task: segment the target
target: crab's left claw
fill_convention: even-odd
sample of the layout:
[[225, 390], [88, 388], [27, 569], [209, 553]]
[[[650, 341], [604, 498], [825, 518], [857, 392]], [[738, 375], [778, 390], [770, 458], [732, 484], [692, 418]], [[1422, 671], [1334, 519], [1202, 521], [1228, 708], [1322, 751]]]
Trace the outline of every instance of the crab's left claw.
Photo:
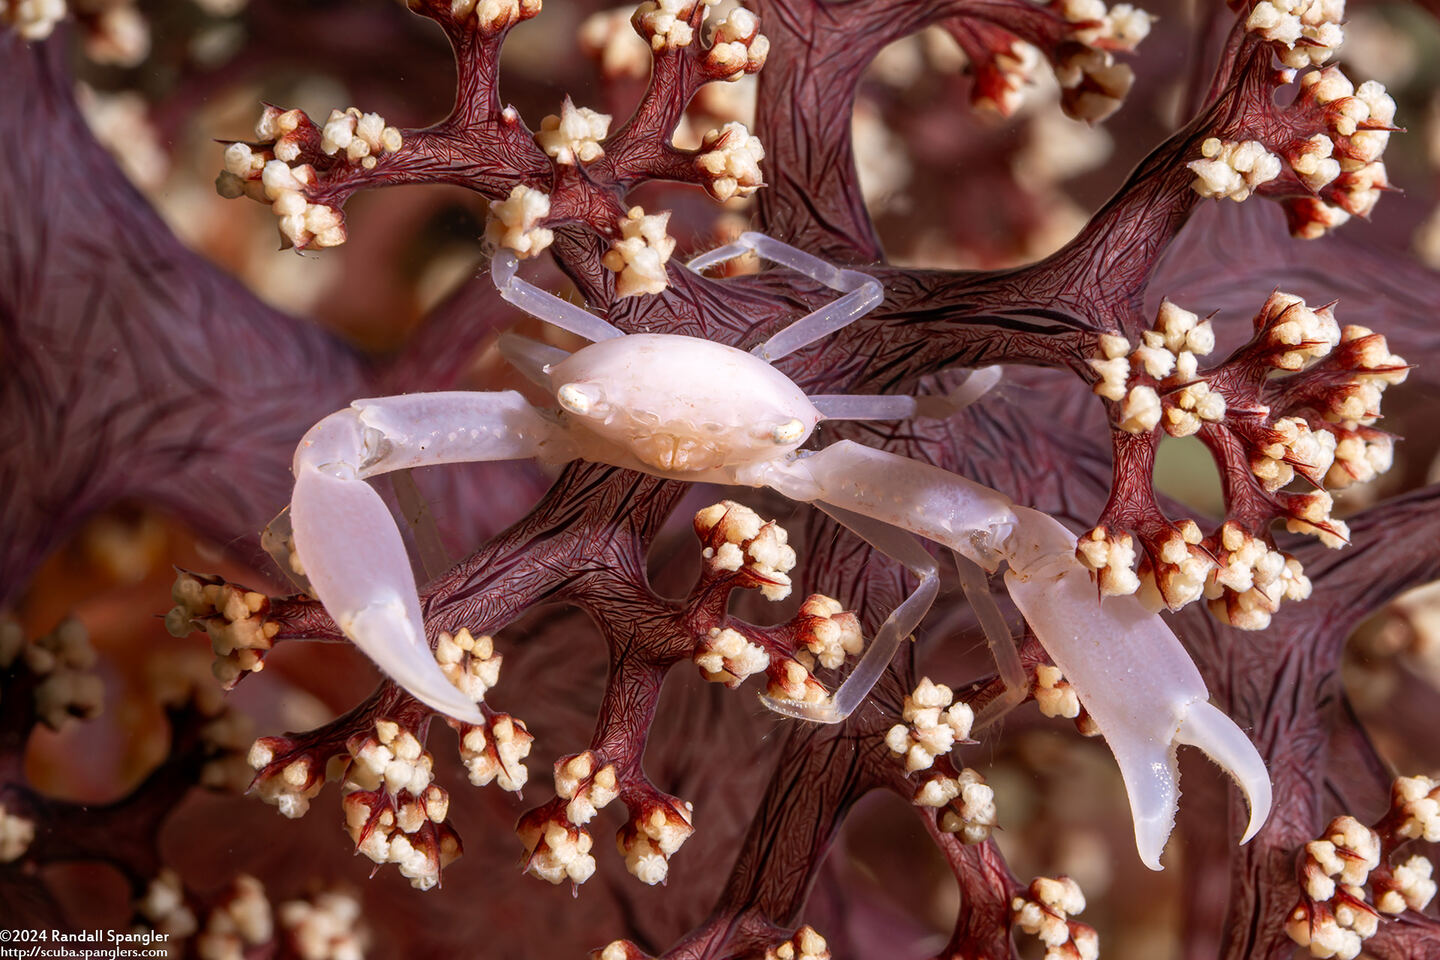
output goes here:
[[1249, 840], [1269, 817], [1272, 787], [1262, 757], [1237, 725], [1208, 701], [1209, 693], [1200, 674], [1179, 640], [1159, 616], [1146, 610], [1134, 596], [1109, 597], [1098, 603], [1089, 573], [1073, 558], [1074, 537], [1050, 516], [1019, 506], [1006, 579], [1011, 597], [1104, 736], [1122, 772], [1132, 810], [1138, 853], [1146, 866], [1159, 871], [1161, 853], [1173, 827], [1179, 796], [1176, 750], [1181, 743], [1199, 747], [1236, 780], [1250, 805], [1250, 823], [1241, 843]]

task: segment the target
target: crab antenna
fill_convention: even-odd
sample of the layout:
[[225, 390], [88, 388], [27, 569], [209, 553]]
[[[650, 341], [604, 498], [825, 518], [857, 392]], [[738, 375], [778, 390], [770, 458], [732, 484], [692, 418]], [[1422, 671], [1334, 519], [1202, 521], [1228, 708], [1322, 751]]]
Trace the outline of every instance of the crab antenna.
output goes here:
[[507, 332], [498, 337], [497, 347], [504, 358], [531, 382], [549, 391], [552, 387], [546, 368], [565, 360], [570, 354], [562, 349], [519, 335]]

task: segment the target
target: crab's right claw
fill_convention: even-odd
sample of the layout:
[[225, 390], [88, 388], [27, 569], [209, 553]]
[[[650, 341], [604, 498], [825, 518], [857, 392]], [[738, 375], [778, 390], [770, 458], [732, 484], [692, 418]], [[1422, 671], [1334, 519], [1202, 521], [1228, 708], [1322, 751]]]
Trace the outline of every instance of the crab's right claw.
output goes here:
[[345, 461], [304, 462], [299, 456], [290, 516], [297, 551], [310, 585], [343, 632], [393, 680], [413, 696], [441, 712], [470, 723], [484, 722], [481, 712], [444, 676], [425, 638], [414, 578], [403, 541], [390, 513], [377, 493]]
[[1245, 795], [1250, 814], [1249, 822], [1240, 843], [1245, 844], [1254, 837], [1267, 820], [1272, 804], [1272, 785], [1263, 759], [1251, 741], [1227, 715], [1206, 700], [1192, 703], [1176, 735], [1177, 743], [1198, 747], [1231, 776]]
[[1238, 726], [1210, 703], [1205, 682], [1181, 643], [1160, 617], [1144, 608], [1134, 596], [1109, 597], [1099, 601], [1088, 571], [1074, 559], [1074, 537], [1053, 518], [1028, 508], [1016, 507], [1017, 526], [1011, 541], [1010, 568], [1005, 577], [1012, 598], [1104, 737], [1121, 769], [1132, 811], [1138, 854], [1148, 868], [1160, 870], [1160, 856], [1174, 824], [1179, 795], [1176, 748], [1183, 743], [1200, 747], [1238, 782], [1251, 807], [1247, 841], [1268, 818], [1272, 789], [1262, 758]]

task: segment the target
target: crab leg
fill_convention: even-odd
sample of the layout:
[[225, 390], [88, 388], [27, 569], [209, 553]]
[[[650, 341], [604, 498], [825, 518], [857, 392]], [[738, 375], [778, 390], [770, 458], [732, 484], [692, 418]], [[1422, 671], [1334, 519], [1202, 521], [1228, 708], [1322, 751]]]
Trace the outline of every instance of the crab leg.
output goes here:
[[1003, 495], [941, 469], [844, 440], [809, 456], [798, 455], [784, 465], [771, 465], [759, 480], [794, 498], [835, 504], [936, 541], [990, 570], [1008, 560], [1007, 587], [1036, 636], [1074, 688], [1116, 756], [1130, 799], [1140, 857], [1151, 869], [1159, 869], [1159, 858], [1179, 804], [1175, 750], [1181, 743], [1199, 746], [1237, 781], [1250, 804], [1251, 818], [1243, 842], [1253, 836], [1270, 812], [1270, 782], [1259, 754], [1234, 722], [1209, 705], [1206, 685], [1179, 641], [1158, 615], [1146, 611], [1134, 597], [1099, 598], [1087, 572], [1074, 558], [1075, 537], [1050, 516], [1012, 503]]
[[364, 478], [400, 469], [449, 462], [508, 459], [563, 454], [564, 444], [557, 432], [518, 393], [425, 393], [357, 402], [317, 423], [301, 440], [292, 466], [296, 481], [289, 513], [295, 552], [312, 589], [344, 633], [394, 681], [431, 707], [468, 722], [481, 723], [480, 711], [443, 675], [426, 640], [416, 585], [404, 544], [391, 512]]
[[961, 587], [985, 634], [1005, 686], [1004, 693], [985, 707], [976, 719], [976, 729], [982, 729], [1001, 717], [1023, 701], [1028, 691], [1028, 684], [1019, 652], [1010, 629], [991, 592], [985, 571], [976, 563], [952, 551]]
[[762, 694], [761, 699], [769, 709], [787, 716], [825, 723], [839, 723], [860, 705], [888, 666], [900, 644], [919, 624], [930, 609], [938, 592], [939, 580], [934, 560], [911, 536], [894, 527], [827, 504], [818, 504], [819, 508], [885, 555], [903, 564], [920, 582], [904, 601], [894, 609], [876, 633], [868, 649], [827, 703], [815, 704], [775, 699]]
[[623, 332], [603, 319], [518, 277], [518, 260], [514, 253], [500, 248], [492, 257], [491, 268], [492, 279], [502, 298], [533, 316], [594, 342], [624, 336]]
[[700, 255], [687, 262], [687, 267], [699, 271], [752, 251], [765, 259], [789, 268], [845, 295], [817, 310], [796, 320], [750, 351], [771, 363], [842, 328], [869, 312], [883, 300], [883, 288], [877, 280], [857, 271], [838, 268], [802, 250], [760, 233], [747, 232], [741, 234], [737, 241]]

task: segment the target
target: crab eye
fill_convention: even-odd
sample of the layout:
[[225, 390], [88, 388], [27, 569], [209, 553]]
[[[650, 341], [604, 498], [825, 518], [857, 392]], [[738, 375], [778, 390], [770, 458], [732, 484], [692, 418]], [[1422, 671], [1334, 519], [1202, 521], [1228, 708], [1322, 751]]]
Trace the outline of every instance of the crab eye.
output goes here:
[[776, 426], [771, 433], [772, 438], [777, 445], [794, 443], [803, 437], [805, 433], [805, 426], [800, 419], [792, 419]]
[[556, 393], [557, 400], [566, 411], [579, 416], [588, 416], [599, 412], [603, 405], [603, 391], [593, 384], [567, 383], [560, 386]]

